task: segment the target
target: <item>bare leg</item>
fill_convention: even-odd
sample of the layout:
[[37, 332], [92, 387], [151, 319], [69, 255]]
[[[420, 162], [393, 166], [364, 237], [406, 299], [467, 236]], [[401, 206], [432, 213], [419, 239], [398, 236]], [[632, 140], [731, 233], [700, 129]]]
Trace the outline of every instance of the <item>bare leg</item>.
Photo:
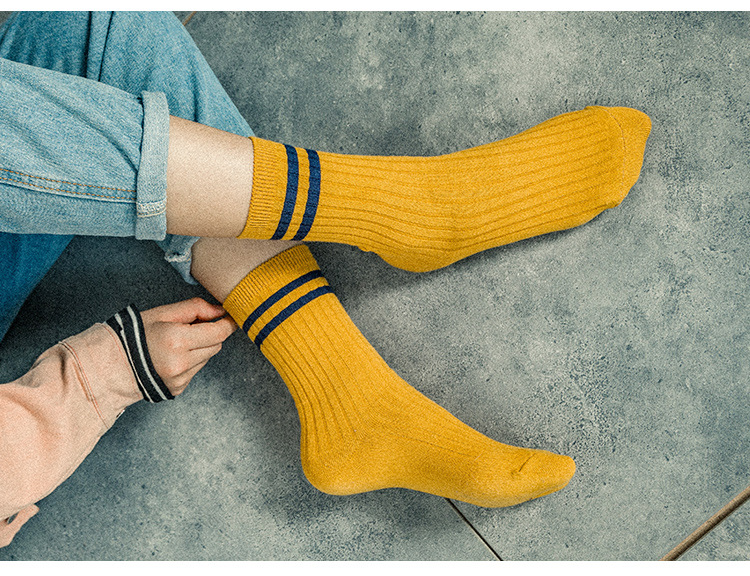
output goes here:
[[285, 241], [243, 240], [227, 238], [216, 238], [204, 237], [194, 244], [191, 274], [218, 300], [223, 303], [233, 288], [252, 270], [274, 256], [300, 243]]
[[167, 177], [167, 231], [171, 234], [235, 238], [241, 233], [246, 222], [250, 204], [253, 173], [253, 142], [248, 138], [175, 117], [170, 117], [170, 130]]

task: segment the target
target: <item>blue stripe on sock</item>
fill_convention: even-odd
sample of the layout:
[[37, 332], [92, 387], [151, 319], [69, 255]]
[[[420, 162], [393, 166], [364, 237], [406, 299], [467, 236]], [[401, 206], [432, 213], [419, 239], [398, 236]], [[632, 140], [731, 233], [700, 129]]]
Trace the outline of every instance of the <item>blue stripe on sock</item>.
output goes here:
[[298, 230], [292, 240], [301, 240], [305, 238], [309, 232], [314, 220], [317, 210], [320, 195], [321, 173], [320, 162], [318, 154], [315, 150], [310, 150], [306, 149], [309, 161], [309, 188], [305, 210], [302, 221]]
[[282, 213], [276, 230], [271, 239], [276, 240], [283, 238], [287, 231], [292, 218], [296, 202], [299, 180], [299, 168], [297, 152], [295, 148], [285, 144], [287, 155], [288, 164], [287, 185], [285, 198]]
[[258, 318], [273, 305], [285, 296], [295, 289], [315, 279], [323, 277], [321, 270], [315, 270], [305, 274], [281, 288], [267, 299], [247, 318], [243, 324], [243, 330], [246, 334]]
[[322, 286], [307, 293], [288, 306], [275, 316], [259, 333], [255, 339], [255, 343], [259, 348], [268, 335], [285, 320], [291, 316], [295, 312], [305, 305], [318, 297], [332, 292], [330, 286]]

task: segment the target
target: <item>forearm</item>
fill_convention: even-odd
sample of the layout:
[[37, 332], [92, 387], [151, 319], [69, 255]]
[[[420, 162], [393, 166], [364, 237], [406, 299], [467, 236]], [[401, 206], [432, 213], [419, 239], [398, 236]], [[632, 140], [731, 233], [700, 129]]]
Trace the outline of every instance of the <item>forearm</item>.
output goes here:
[[221, 344], [236, 328], [234, 322], [224, 315], [223, 309], [198, 298], [146, 310], [142, 315], [131, 305], [106, 321], [49, 349], [35, 363], [29, 372], [14, 382], [0, 385], [0, 547], [7, 545], [21, 526], [38, 510], [34, 503], [43, 498], [71, 475], [127, 406], [141, 399], [153, 402], [171, 399], [182, 393], [192, 378], [221, 348]]
[[[98, 325], [51, 348], [39, 357], [29, 372], [14, 382], [0, 385], [0, 544], [11, 541], [2, 532], [10, 530], [1, 520], [27, 508], [47, 495], [73, 472], [126, 407], [142, 398], [121, 344], [110, 328], [102, 324]], [[21, 526], [14, 526], [13, 534]]]

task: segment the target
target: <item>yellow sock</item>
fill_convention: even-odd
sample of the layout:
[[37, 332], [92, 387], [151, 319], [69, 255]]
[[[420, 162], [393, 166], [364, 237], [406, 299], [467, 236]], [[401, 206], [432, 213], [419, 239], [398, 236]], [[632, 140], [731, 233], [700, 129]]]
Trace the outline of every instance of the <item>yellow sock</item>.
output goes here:
[[628, 108], [589, 107], [584, 110], [561, 115], [510, 138], [447, 155], [432, 157], [373, 157], [322, 153], [254, 138], [254, 169], [250, 211], [241, 238], [323, 241], [351, 244], [376, 253], [390, 264], [410, 271], [426, 271], [439, 268], [480, 251], [538, 235], [579, 225], [621, 202], [638, 178], [651, 123], [647, 115]]
[[496, 442], [467, 426], [402, 380], [383, 360], [354, 325], [327, 284], [309, 250], [301, 244], [278, 255], [251, 272], [227, 297], [224, 307], [278, 370], [293, 396], [300, 417], [302, 466], [309, 481], [324, 493], [344, 495], [391, 487], [408, 488], [487, 507], [509, 506], [559, 490], [567, 484], [576, 469], [572, 459], [541, 450], [518, 448]]

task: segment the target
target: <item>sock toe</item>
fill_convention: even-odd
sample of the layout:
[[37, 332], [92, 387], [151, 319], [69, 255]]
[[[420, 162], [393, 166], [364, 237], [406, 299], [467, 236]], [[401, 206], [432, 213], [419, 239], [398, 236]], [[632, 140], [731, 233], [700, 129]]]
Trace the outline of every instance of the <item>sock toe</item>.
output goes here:
[[561, 489], [567, 485], [575, 473], [576, 467], [574, 460], [567, 456], [555, 454], [544, 450], [539, 450], [534, 455], [522, 468], [520, 473], [533, 479], [534, 487], [530, 489], [530, 498], [534, 498], [552, 493]]
[[643, 161], [646, 143], [651, 130], [651, 121], [648, 115], [638, 110], [624, 107], [612, 107], [610, 108], [603, 108], [618, 124], [622, 133], [624, 148], [622, 199], [626, 196], [639, 177]]

